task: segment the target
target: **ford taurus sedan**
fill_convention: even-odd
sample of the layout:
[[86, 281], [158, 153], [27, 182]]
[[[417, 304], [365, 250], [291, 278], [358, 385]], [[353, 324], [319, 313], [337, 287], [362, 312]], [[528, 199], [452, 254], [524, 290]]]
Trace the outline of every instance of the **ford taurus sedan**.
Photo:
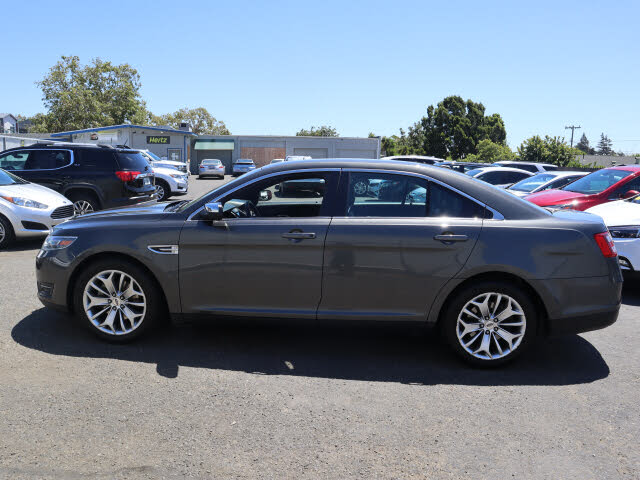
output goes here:
[[[465, 175], [445, 169], [408, 162], [340, 159], [334, 160], [282, 162], [249, 173], [192, 201], [94, 213], [56, 226], [45, 242], [36, 259], [38, 297], [45, 305], [74, 312], [80, 322], [103, 339], [126, 342], [144, 333], [168, 312], [174, 318], [198, 315], [213, 318], [220, 316], [411, 322], [438, 326], [454, 351], [471, 363], [482, 366], [500, 365], [521, 354], [537, 335], [587, 331], [605, 327], [616, 320], [620, 304], [622, 278], [613, 242], [601, 218], [587, 213], [568, 211], [548, 211]], [[294, 179], [324, 185], [317, 194], [279, 195], [276, 187]], [[373, 196], [354, 187], [362, 182], [369, 184], [384, 182], [394, 185], [394, 195]]]

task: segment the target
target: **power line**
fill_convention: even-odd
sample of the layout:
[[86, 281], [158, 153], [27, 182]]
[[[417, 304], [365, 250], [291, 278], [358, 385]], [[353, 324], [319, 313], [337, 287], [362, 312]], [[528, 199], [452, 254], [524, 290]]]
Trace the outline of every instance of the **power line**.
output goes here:
[[582, 126], [577, 126], [571, 125], [573, 126], [565, 126], [565, 129], [571, 129], [572, 133], [571, 134], [571, 140], [570, 145], [572, 149], [573, 146], [574, 129], [580, 129], [581, 127]]

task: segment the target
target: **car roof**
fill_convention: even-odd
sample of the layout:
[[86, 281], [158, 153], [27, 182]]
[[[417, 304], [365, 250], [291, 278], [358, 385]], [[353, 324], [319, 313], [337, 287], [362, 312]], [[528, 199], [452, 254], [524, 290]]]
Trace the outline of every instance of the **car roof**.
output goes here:
[[[355, 169], [388, 171], [388, 173], [413, 173], [426, 176], [446, 184], [484, 203], [501, 213], [507, 218], [537, 218], [546, 217], [549, 213], [528, 202], [522, 200], [503, 190], [472, 178], [465, 174], [453, 170], [425, 164], [394, 160], [376, 159], [334, 158], [329, 159], [295, 160], [266, 165], [242, 176], [237, 180], [243, 183], [267, 174], [295, 171], [303, 171], [309, 169]], [[237, 187], [238, 183], [234, 181], [221, 186], [216, 192], [216, 196], [221, 195], [226, 191]]]
[[505, 160], [503, 161], [494, 162], [494, 163], [507, 164], [531, 165], [548, 166], [555, 167], [555, 165], [549, 163], [533, 162], [513, 161]]
[[[525, 173], [533, 175], [533, 173], [526, 170], [511, 167], [493, 166], [488, 166], [486, 167], [479, 167], [478, 170], [482, 170], [483, 171], [479, 173], [484, 173], [487, 171], [493, 171], [514, 172], [518, 172]], [[538, 172], [541, 173], [546, 173], [544, 172]]]
[[622, 166], [607, 167], [609, 168], [602, 169], [605, 170], [624, 170], [629, 171], [640, 172], [640, 165], [620, 165]]

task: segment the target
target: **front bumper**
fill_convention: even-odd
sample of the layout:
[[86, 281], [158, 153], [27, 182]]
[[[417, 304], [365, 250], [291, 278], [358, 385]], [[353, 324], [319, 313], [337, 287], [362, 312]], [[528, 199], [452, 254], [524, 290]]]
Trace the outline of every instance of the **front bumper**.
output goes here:
[[58, 218], [55, 219], [51, 218], [52, 213], [58, 208], [65, 205], [58, 205], [45, 209], [36, 209], [12, 205], [11, 208], [3, 209], [3, 213], [10, 221], [16, 237], [21, 238], [40, 237], [48, 234], [51, 228], [74, 217]]
[[43, 305], [62, 311], [68, 311], [67, 290], [72, 270], [70, 267], [74, 259], [73, 255], [66, 251], [46, 251], [40, 250], [36, 258], [36, 266], [37, 296]]
[[613, 238], [619, 256], [621, 269], [628, 271], [635, 271], [640, 270], [640, 238], [631, 238], [627, 239], [621, 238]]

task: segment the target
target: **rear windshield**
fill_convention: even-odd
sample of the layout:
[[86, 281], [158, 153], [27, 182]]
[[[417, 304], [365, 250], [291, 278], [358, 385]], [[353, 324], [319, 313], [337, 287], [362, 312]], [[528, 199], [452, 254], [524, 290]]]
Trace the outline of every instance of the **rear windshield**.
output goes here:
[[203, 159], [202, 164], [209, 165], [218, 165], [222, 162], [219, 160], [214, 160], [208, 159], [210, 160], [204, 160]]
[[148, 162], [143, 155], [139, 152], [120, 152], [117, 154], [119, 167], [124, 170], [143, 171], [149, 166]]
[[588, 194], [594, 194], [599, 193], [607, 189], [626, 177], [632, 174], [632, 171], [620, 170], [615, 170], [603, 169], [589, 174], [564, 187], [563, 190], [577, 193]]
[[513, 190], [525, 192], [531, 192], [536, 188], [552, 180], [557, 177], [555, 175], [547, 174], [541, 174], [528, 178], [527, 178], [513, 185], [510, 189]]
[[253, 164], [253, 161], [251, 160], [239, 160], [234, 163], [238, 164]]

